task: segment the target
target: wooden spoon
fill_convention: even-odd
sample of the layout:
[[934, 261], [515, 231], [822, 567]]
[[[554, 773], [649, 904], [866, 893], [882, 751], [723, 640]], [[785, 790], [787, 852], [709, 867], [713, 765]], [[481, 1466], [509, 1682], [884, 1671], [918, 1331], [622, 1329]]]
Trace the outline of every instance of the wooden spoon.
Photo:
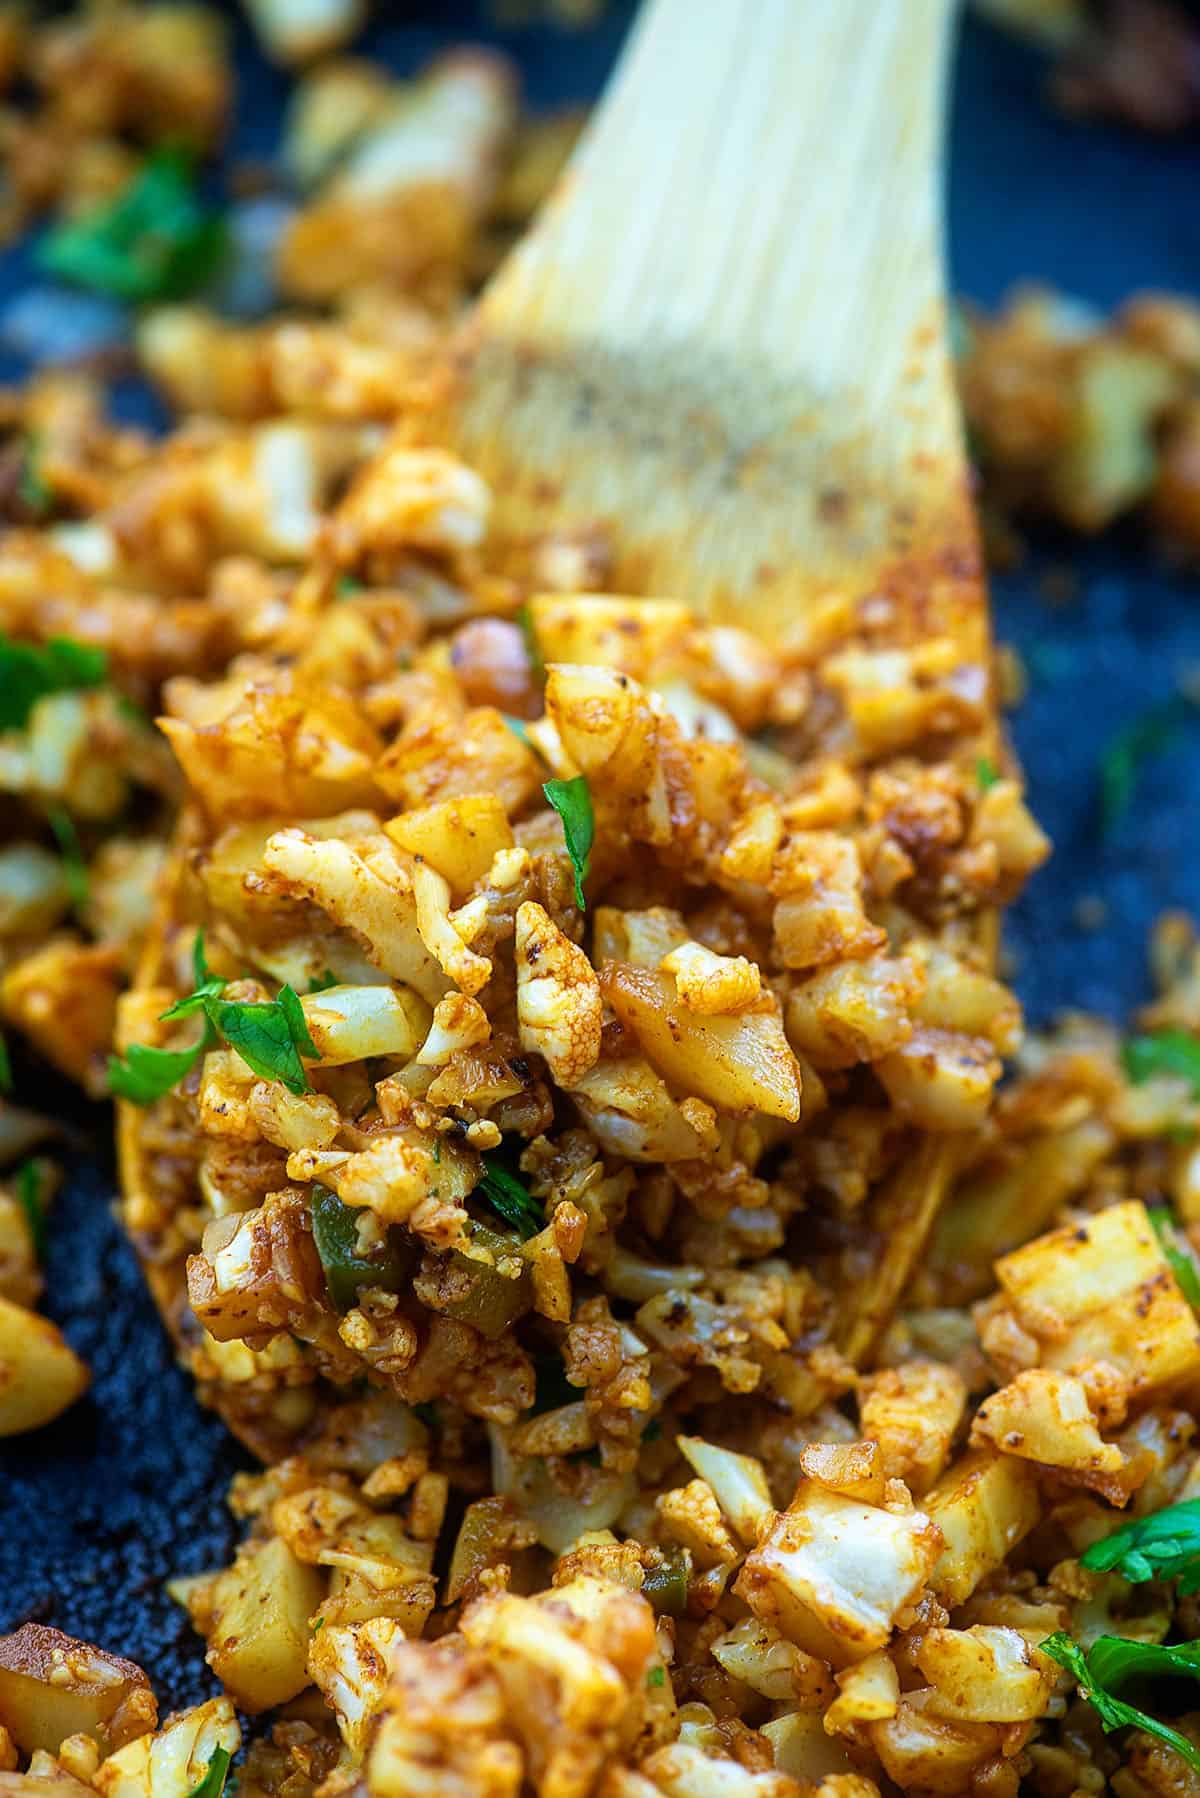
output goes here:
[[[782, 640], [831, 588], [869, 604], [896, 645], [952, 635], [968, 662], [990, 664], [984, 580], [946, 331], [938, 157], [954, 0], [647, 0], [612, 84], [549, 204], [486, 289], [470, 329], [454, 435], [496, 495], [499, 540], [516, 546], [552, 525], [596, 520], [613, 527], [613, 590], [681, 597], [702, 611]], [[952, 1137], [923, 1138], [865, 1208], [862, 1252], [837, 1273], [840, 1348], [856, 1363], [868, 1358], [916, 1264], [955, 1171], [960, 1150]], [[994, 919], [979, 921], [985, 955], [995, 946]], [[997, 755], [993, 725], [981, 737], [980, 751]]]
[[614, 589], [674, 596], [767, 634], [783, 635], [830, 586], [887, 595], [909, 610], [918, 637], [949, 630], [973, 655], [985, 653], [987, 613], [947, 338], [940, 234], [939, 140], [954, 0], [647, 0], [615, 76], [554, 197], [488, 286], [477, 311], [456, 436], [497, 494], [500, 535], [518, 541], [556, 522], [601, 520], [615, 527]]

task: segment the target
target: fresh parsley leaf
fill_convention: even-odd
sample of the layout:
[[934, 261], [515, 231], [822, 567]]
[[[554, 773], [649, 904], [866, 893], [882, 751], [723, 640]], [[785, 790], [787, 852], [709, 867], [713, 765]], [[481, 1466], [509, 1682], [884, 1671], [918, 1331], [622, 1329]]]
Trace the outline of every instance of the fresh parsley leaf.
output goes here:
[[504, 723], [525, 747], [533, 750], [534, 746], [529, 737], [525, 721], [508, 714], [502, 714]]
[[1093, 1544], [1079, 1557], [1082, 1565], [1095, 1571], [1116, 1571], [1133, 1584], [1152, 1579], [1178, 1579], [1181, 1596], [1200, 1590], [1200, 1499], [1185, 1500], [1144, 1517], [1131, 1520], [1101, 1541]]
[[86, 905], [90, 892], [88, 870], [83, 856], [77, 831], [69, 812], [63, 807], [54, 807], [48, 813], [48, 821], [58, 844], [63, 863], [64, 875], [72, 903], [78, 909]]
[[6, 1040], [0, 1032], [0, 1094], [11, 1095], [13, 1091], [13, 1077], [10, 1054]]
[[1111, 835], [1124, 819], [1132, 803], [1143, 765], [1151, 757], [1170, 746], [1194, 709], [1181, 695], [1150, 710], [1126, 726], [1112, 738], [1100, 761], [1101, 816], [1104, 835]]
[[987, 757], [979, 757], [976, 763], [976, 779], [979, 792], [986, 792], [996, 785], [1001, 777], [996, 765]]
[[660, 1665], [650, 1668], [645, 1677], [646, 1687], [655, 1688], [660, 1688], [665, 1685], [666, 1673], [664, 1666]]
[[1194, 1096], [1200, 1096], [1200, 1040], [1181, 1030], [1167, 1029], [1150, 1035], [1136, 1036], [1126, 1040], [1122, 1047], [1121, 1058], [1126, 1074], [1137, 1085], [1159, 1074], [1168, 1074], [1182, 1077], [1190, 1082]]
[[256, 1002], [238, 1002], [209, 997], [204, 1008], [217, 1032], [254, 1072], [269, 1081], [279, 1080], [293, 1093], [299, 1095], [311, 1090], [301, 1058], [301, 1049], [316, 1058], [316, 1051], [303, 1024], [303, 1037], [298, 1040], [294, 1033], [296, 1012], [301, 1009], [298, 997], [290, 987], [285, 986], [276, 1001]]
[[529, 1240], [546, 1226], [542, 1210], [525, 1186], [500, 1163], [493, 1154], [483, 1153], [484, 1170], [477, 1190], [504, 1221], [516, 1230], [523, 1240]]
[[26, 510], [38, 518], [44, 517], [53, 507], [54, 497], [42, 474], [40, 462], [41, 442], [38, 432], [30, 432], [25, 437], [22, 458], [17, 485], [18, 496]]
[[184, 1798], [221, 1798], [232, 1757], [231, 1752], [220, 1745], [215, 1750], [208, 1763], [206, 1771], [200, 1781], [186, 1794]]
[[340, 984], [339, 977], [327, 967], [320, 976], [315, 976], [310, 979], [307, 990], [309, 996], [325, 991]]
[[0, 633], [0, 730], [24, 729], [36, 702], [50, 694], [92, 688], [104, 683], [109, 673], [105, 652], [65, 637], [53, 638], [43, 644], [18, 642]]
[[39, 1263], [44, 1260], [46, 1248], [46, 1232], [45, 1213], [41, 1197], [41, 1175], [37, 1163], [27, 1159], [19, 1167], [16, 1178], [17, 1198], [25, 1215], [36, 1259]]
[[113, 1095], [143, 1106], [149, 1105], [162, 1097], [186, 1077], [204, 1049], [212, 1043], [211, 1032], [206, 1030], [205, 1035], [191, 1048], [181, 1051], [165, 1050], [132, 1043], [123, 1057], [110, 1055], [107, 1066], [108, 1087]]
[[175, 146], [157, 150], [114, 201], [85, 217], [52, 230], [41, 245], [37, 261], [44, 270], [71, 283], [134, 304], [187, 297], [211, 277], [225, 249], [226, 233], [221, 215], [202, 202], [196, 193], [191, 159]]
[[1200, 1271], [1190, 1251], [1177, 1231], [1169, 1209], [1165, 1206], [1150, 1206], [1148, 1212], [1151, 1224], [1182, 1292], [1193, 1309], [1200, 1311]]
[[545, 683], [545, 663], [538, 640], [529, 605], [525, 603], [518, 608], [515, 616], [524, 640], [527, 655], [534, 678], [540, 685]]
[[278, 995], [278, 1002], [284, 1013], [294, 1043], [299, 1051], [314, 1060], [320, 1060], [320, 1054], [309, 1032], [304, 1011], [299, 997], [291, 986], [284, 984]]
[[163, 1021], [178, 1019], [200, 1012], [205, 1018], [205, 1033], [191, 1050], [177, 1052], [132, 1046], [125, 1061], [109, 1058], [110, 1090], [139, 1104], [153, 1103], [188, 1073], [199, 1055], [220, 1037], [263, 1079], [281, 1081], [295, 1095], [310, 1090], [301, 1055], [320, 1059], [308, 1029], [299, 995], [286, 984], [273, 1001], [228, 1002], [221, 997], [227, 982], [210, 971], [206, 959], [202, 932], [197, 934], [193, 948], [194, 990], [159, 1014]]
[[1067, 1633], [1059, 1631], [1044, 1639], [1040, 1649], [1075, 1678], [1082, 1697], [1093, 1706], [1106, 1733], [1125, 1726], [1137, 1727], [1159, 1738], [1181, 1755], [1189, 1766], [1200, 1773], [1200, 1751], [1186, 1736], [1113, 1695], [1109, 1688], [1134, 1675], [1185, 1674], [1200, 1678], [1200, 1641], [1170, 1647], [1102, 1635], [1086, 1653]]
[[581, 911], [587, 907], [583, 884], [588, 875], [595, 830], [594, 810], [586, 776], [580, 775], [568, 781], [552, 780], [543, 784], [544, 795], [561, 818], [567, 851], [573, 867], [576, 901]]
[[379, 1256], [363, 1256], [358, 1245], [357, 1222], [359, 1213], [341, 1202], [337, 1195], [321, 1185], [314, 1185], [311, 1200], [313, 1239], [324, 1270], [329, 1298], [338, 1311], [345, 1312], [355, 1307], [361, 1287], [381, 1287], [394, 1293], [403, 1285], [403, 1266], [391, 1243]]

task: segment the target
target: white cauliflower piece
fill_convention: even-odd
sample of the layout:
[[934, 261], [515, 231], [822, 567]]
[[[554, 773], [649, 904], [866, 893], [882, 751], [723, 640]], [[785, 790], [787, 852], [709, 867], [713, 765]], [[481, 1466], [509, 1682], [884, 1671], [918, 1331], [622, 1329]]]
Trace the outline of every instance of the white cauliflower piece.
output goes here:
[[173, 1716], [154, 1734], [141, 1736], [103, 1761], [92, 1781], [104, 1798], [184, 1798], [203, 1778], [218, 1749], [232, 1756], [241, 1744], [241, 1733], [230, 1698], [222, 1696]]
[[381, 1136], [362, 1152], [299, 1150], [288, 1157], [288, 1178], [299, 1182], [318, 1181], [334, 1190], [345, 1205], [371, 1209], [385, 1224], [403, 1224], [435, 1247], [458, 1246], [463, 1239], [466, 1216], [461, 1203], [479, 1182], [479, 1161], [474, 1152], [452, 1138], [406, 1129]]
[[344, 841], [320, 840], [295, 827], [276, 832], [266, 843], [262, 862], [284, 892], [313, 901], [362, 945], [373, 964], [435, 1004], [445, 991], [446, 981], [425, 946], [418, 928], [412, 881], [388, 839], [382, 835], [354, 846]]
[[479, 1046], [489, 1041], [491, 1036], [491, 1023], [482, 1006], [474, 999], [460, 993], [450, 995], [437, 1004], [427, 1037], [416, 1058], [419, 1065], [429, 1067], [444, 1067], [458, 1050]]
[[677, 995], [681, 1003], [690, 1010], [701, 1015], [731, 1015], [756, 1004], [761, 990], [760, 972], [756, 964], [741, 956], [718, 955], [696, 941], [689, 941], [673, 949], [661, 962], [661, 970], [674, 976]]
[[391, 1654], [395, 1644], [405, 1638], [401, 1624], [391, 1617], [381, 1616], [359, 1623], [341, 1626], [328, 1624], [314, 1634], [308, 1653], [308, 1672], [335, 1713], [341, 1735], [356, 1762], [361, 1760], [374, 1718], [386, 1688]]
[[417, 926], [423, 943], [447, 976], [465, 993], [472, 995], [482, 990], [492, 976], [492, 962], [468, 948], [450, 915], [451, 889], [446, 879], [427, 863], [416, 859], [411, 876], [415, 899]]
[[522, 1048], [543, 1056], [553, 1080], [561, 1087], [571, 1088], [593, 1068], [600, 1056], [603, 1007], [598, 979], [586, 955], [553, 922], [543, 907], [529, 900], [520, 906], [516, 918], [517, 1008]]

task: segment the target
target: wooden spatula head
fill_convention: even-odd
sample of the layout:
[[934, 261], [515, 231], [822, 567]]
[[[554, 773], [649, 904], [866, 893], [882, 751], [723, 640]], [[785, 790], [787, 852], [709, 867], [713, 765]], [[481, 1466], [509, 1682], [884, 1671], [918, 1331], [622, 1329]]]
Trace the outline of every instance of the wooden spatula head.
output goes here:
[[648, 0], [613, 84], [551, 203], [483, 295], [468, 343], [455, 432], [498, 496], [500, 536], [518, 541], [553, 524], [599, 521], [612, 527], [619, 589], [667, 594], [781, 637], [833, 586], [898, 602], [916, 639], [947, 631], [974, 650], [985, 640], [980, 563], [947, 344], [940, 227], [938, 145], [953, 0]]

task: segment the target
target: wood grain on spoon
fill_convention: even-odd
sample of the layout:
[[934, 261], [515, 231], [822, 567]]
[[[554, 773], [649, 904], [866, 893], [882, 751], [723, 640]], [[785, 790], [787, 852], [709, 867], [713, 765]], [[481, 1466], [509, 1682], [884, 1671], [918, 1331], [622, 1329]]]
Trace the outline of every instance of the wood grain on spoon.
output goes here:
[[954, 0], [647, 0], [616, 75], [553, 200], [489, 285], [478, 309], [457, 432], [464, 452], [494, 486], [501, 534], [518, 540], [554, 522], [604, 520], [616, 529], [615, 589], [679, 595], [698, 607], [779, 636], [823, 589], [892, 593], [904, 603], [913, 637], [950, 629], [964, 647], [984, 653], [986, 629], [979, 555], [949, 356], [941, 259], [939, 143]]
[[[983, 679], [991, 655], [981, 560], [947, 338], [941, 238], [940, 142], [954, 0], [647, 0], [615, 78], [551, 202], [484, 292], [468, 339], [455, 429], [461, 449], [493, 485], [500, 539], [519, 544], [554, 525], [600, 521], [613, 528], [613, 590], [683, 597], [698, 609], [784, 640], [832, 588], [869, 607], [875, 641], [903, 645], [949, 635]], [[829, 1272], [841, 1293], [839, 1348], [856, 1364], [868, 1359], [918, 1260], [959, 1163], [955, 1138], [920, 1138], [862, 1210], [862, 1234]], [[977, 922], [984, 958], [995, 949], [994, 918]], [[996, 754], [994, 711], [979, 748]]]

